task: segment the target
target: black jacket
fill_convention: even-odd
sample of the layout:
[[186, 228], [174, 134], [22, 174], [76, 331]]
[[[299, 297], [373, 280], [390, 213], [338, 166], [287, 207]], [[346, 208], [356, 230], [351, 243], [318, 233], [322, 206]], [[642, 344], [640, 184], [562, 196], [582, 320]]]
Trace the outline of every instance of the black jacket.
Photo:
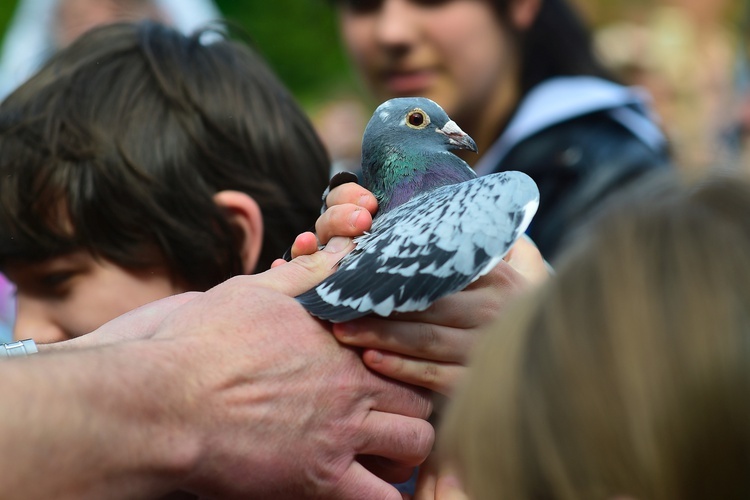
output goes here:
[[[648, 116], [642, 104], [634, 101], [632, 91], [611, 83], [585, 77], [584, 85], [578, 85], [576, 81], [582, 77], [564, 78], [570, 85], [558, 86], [551, 95], [564, 100], [563, 86], [574, 93], [578, 87], [592, 96], [596, 93], [588, 85], [593, 84], [607, 94], [613, 90], [615, 99], [598, 99], [602, 107], [581, 105], [595, 100], [577, 94], [578, 104], [572, 104], [567, 114], [560, 112], [546, 123], [543, 116], [548, 109], [543, 106], [520, 107], [516, 115], [534, 113], [535, 126], [525, 126], [527, 133], [518, 133], [519, 127], [508, 127], [504, 135], [516, 133], [512, 140], [502, 136], [495, 145], [500, 144], [501, 153], [485, 155], [477, 166], [479, 174], [509, 170], [520, 170], [530, 175], [536, 182], [540, 191], [540, 206], [526, 233], [535, 241], [546, 260], [552, 261], [564, 245], [566, 237], [602, 204], [609, 195], [646, 173], [669, 167], [670, 162], [666, 140], [660, 130]], [[515, 116], [513, 121], [524, 121], [523, 116]]]

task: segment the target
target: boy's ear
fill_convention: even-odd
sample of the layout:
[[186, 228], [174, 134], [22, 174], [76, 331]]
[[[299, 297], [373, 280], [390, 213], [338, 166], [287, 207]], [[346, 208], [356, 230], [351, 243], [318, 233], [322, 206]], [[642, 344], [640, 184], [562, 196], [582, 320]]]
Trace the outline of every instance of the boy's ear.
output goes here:
[[510, 18], [513, 25], [518, 29], [524, 31], [528, 29], [534, 22], [539, 12], [542, 0], [514, 0], [511, 5]]
[[215, 194], [213, 198], [215, 203], [225, 209], [229, 215], [229, 221], [240, 229], [243, 235], [243, 241], [240, 249], [244, 274], [251, 274], [256, 268], [263, 242], [263, 221], [261, 209], [255, 200], [247, 194], [239, 191], [225, 190]]

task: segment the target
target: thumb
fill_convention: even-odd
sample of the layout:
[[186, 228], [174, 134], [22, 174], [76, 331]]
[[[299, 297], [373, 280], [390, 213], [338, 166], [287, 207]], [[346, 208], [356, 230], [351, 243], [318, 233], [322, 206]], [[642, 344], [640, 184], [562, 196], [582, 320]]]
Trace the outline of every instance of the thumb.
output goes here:
[[293, 297], [298, 295], [312, 288], [334, 272], [340, 260], [355, 247], [351, 238], [341, 237], [333, 237], [323, 249], [312, 254], [297, 257], [285, 264], [278, 265], [264, 272], [253, 276], [253, 284], [270, 288]]
[[163, 319], [173, 311], [201, 294], [197, 292], [187, 292], [167, 297], [141, 306], [111, 320], [89, 334], [70, 341], [70, 345], [76, 340], [81, 339], [80, 345], [92, 346], [97, 345], [103, 345], [121, 341], [145, 339], [151, 337]]

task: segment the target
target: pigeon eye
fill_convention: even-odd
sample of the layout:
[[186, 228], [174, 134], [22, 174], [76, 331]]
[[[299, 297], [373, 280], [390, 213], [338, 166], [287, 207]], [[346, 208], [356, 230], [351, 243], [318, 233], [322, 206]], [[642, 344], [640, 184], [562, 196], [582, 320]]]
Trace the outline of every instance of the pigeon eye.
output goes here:
[[430, 123], [429, 116], [425, 112], [418, 108], [416, 108], [407, 113], [406, 123], [409, 127], [417, 129], [422, 129], [426, 127]]

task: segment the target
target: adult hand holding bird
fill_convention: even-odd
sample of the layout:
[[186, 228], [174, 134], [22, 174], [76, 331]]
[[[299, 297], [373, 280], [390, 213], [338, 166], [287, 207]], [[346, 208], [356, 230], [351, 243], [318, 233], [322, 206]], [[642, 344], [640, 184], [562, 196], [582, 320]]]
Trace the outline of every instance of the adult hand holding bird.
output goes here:
[[[530, 240], [520, 239], [505, 255], [506, 262], [501, 262], [488, 274], [472, 283], [461, 292], [452, 294], [438, 300], [422, 312], [398, 313], [386, 318], [371, 315], [334, 325], [334, 333], [342, 343], [364, 348], [363, 359], [370, 368], [387, 376], [431, 389], [443, 394], [449, 394], [463, 372], [470, 350], [482, 328], [501, 314], [508, 302], [531, 284], [547, 278], [547, 267], [539, 252]], [[357, 236], [370, 229], [371, 214], [380, 214], [375, 196], [363, 187], [350, 182], [331, 190], [324, 202], [329, 208], [319, 219], [316, 225], [318, 240], [324, 244], [333, 236]], [[469, 145], [471, 140], [459, 137], [461, 133], [457, 126], [450, 125], [446, 128], [454, 134], [454, 140], [462, 140]], [[471, 179], [474, 174], [458, 163], [459, 172]], [[311, 252], [316, 248], [315, 235], [308, 233]], [[304, 244], [297, 247], [297, 254], [306, 252]]]

